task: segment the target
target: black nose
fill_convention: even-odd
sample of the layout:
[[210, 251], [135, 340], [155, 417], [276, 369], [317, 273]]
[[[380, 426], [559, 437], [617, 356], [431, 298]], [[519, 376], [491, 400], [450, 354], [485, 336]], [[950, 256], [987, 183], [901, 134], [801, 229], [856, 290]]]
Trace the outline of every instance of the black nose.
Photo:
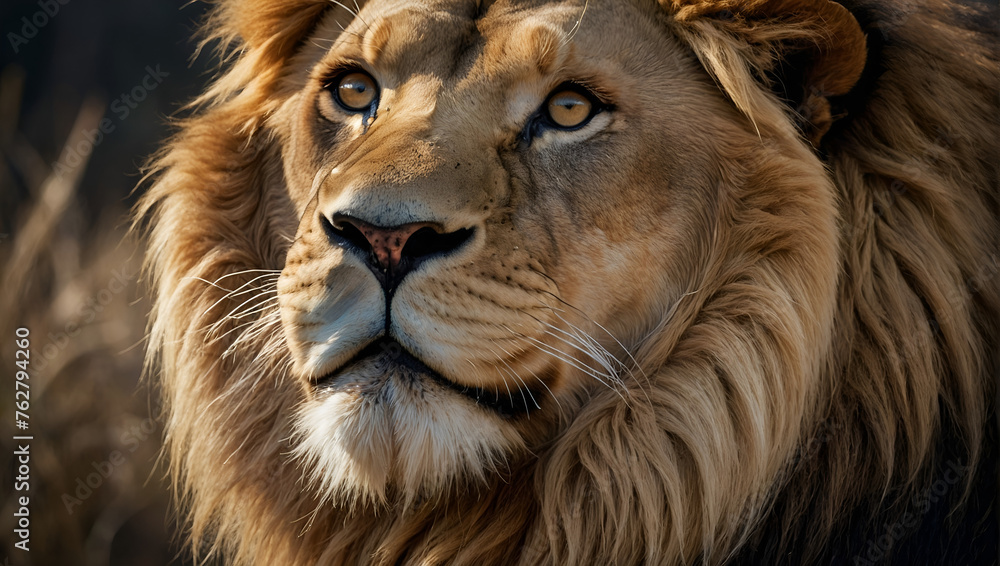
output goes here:
[[451, 253], [460, 248], [473, 234], [472, 227], [451, 232], [443, 232], [439, 224], [428, 222], [418, 222], [388, 227], [377, 226], [344, 214], [333, 214], [332, 220], [321, 214], [321, 221], [331, 241], [348, 249], [359, 255], [378, 278], [383, 287], [390, 293], [405, 276], [427, 259]]

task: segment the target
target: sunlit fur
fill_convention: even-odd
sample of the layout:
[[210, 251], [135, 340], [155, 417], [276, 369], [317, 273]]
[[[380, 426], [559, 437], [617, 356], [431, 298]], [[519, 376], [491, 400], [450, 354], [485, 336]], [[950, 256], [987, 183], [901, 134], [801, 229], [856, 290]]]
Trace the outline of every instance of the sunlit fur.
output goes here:
[[[220, 0], [206, 26], [206, 43], [218, 46], [227, 63], [154, 162], [153, 182], [136, 213], [150, 227], [147, 268], [157, 298], [150, 325], [149, 362], [166, 402], [166, 456], [185, 531], [198, 558], [217, 555], [234, 564], [626, 564], [721, 563], [769, 521], [809, 532], [808, 553], [818, 554], [847, 516], [866, 501], [901, 502], [928, 483], [943, 433], [962, 440], [963, 463], [975, 468], [992, 418], [1000, 320], [997, 165], [999, 80], [994, 38], [963, 29], [950, 3], [928, 0], [899, 11], [889, 3], [867, 6], [888, 36], [864, 100], [836, 106], [863, 72], [866, 39], [849, 13], [823, 0], [620, 1], [513, 2], [439, 1]], [[455, 382], [534, 394], [530, 415], [509, 420], [425, 379], [355, 369], [356, 388], [318, 389], [313, 382], [351, 352], [322, 340], [337, 332], [356, 338], [380, 304], [371, 276], [325, 240], [316, 224], [317, 208], [344, 198], [347, 174], [409, 188], [437, 210], [481, 227], [463, 255], [423, 267], [399, 290], [398, 323], [413, 349]], [[318, 75], [327, 52], [353, 40], [360, 57], [429, 67], [404, 88], [384, 92], [393, 105], [367, 128], [345, 117], [335, 136], [314, 134], [324, 123], [311, 104], [323, 92]], [[607, 89], [617, 107], [578, 132], [549, 132], [524, 146], [518, 129], [491, 123], [496, 116], [528, 116], [557, 80], [592, 78], [560, 75], [589, 65], [616, 79]], [[774, 94], [783, 57], [807, 64], [802, 103], [793, 108]], [[467, 65], [459, 67], [439, 52], [470, 38]], [[476, 208], [458, 209], [451, 195], [466, 195]], [[356, 392], [376, 386], [393, 394], [384, 398]], [[413, 15], [382, 17], [410, 5]], [[832, 430], [816, 450], [815, 435]], [[503, 98], [512, 83], [528, 85]]]

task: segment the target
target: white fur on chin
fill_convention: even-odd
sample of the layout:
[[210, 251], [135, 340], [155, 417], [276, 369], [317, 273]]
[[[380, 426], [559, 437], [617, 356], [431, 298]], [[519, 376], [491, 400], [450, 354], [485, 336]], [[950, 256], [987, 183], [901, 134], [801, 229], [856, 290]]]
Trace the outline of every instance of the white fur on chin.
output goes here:
[[332, 388], [320, 392], [301, 406], [295, 420], [295, 433], [298, 438], [293, 454], [304, 463], [308, 481], [316, 485], [326, 501], [338, 506], [354, 506], [360, 503], [386, 504], [397, 501], [408, 507], [417, 501], [434, 498], [450, 487], [474, 481], [484, 483], [487, 474], [523, 448], [523, 440], [500, 416], [423, 377], [413, 375], [407, 370], [385, 370], [380, 362], [365, 360], [338, 377]]

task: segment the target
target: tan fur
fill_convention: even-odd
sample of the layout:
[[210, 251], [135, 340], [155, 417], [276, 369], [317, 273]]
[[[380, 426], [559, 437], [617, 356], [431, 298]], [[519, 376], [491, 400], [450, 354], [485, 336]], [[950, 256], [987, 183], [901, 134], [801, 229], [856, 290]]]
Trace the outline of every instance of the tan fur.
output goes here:
[[[150, 222], [148, 266], [156, 291], [148, 358], [162, 378], [170, 472], [193, 549], [200, 558], [218, 554], [234, 564], [540, 564], [721, 563], [747, 541], [779, 495], [785, 524], [809, 523], [816, 547], [864, 499], [887, 494], [900, 500], [926, 483], [945, 417], [957, 427], [975, 467], [994, 389], [1000, 313], [997, 215], [998, 65], [988, 39], [960, 29], [946, 3], [927, 1], [893, 29], [884, 72], [865, 104], [840, 127], [832, 103], [856, 84], [865, 62], [865, 37], [848, 11], [824, 0], [510, 2], [371, 0], [357, 16], [337, 2], [223, 0], [207, 28], [232, 58], [156, 161], [155, 181], [136, 213]], [[346, 207], [379, 216], [385, 226], [431, 217], [449, 230], [477, 227], [468, 246], [409, 275], [392, 304], [395, 328], [406, 348], [458, 385], [535, 392], [528, 417], [504, 418], [437, 383], [360, 367], [333, 392], [314, 383], [362, 349], [384, 306], [372, 274], [324, 236], [318, 217]], [[583, 81], [616, 105], [577, 132], [548, 132], [525, 146], [519, 130], [552, 88], [567, 80]], [[367, 127], [358, 116], [339, 116], [324, 95], [330, 72], [346, 60], [364, 62], [383, 86], [379, 114]], [[791, 109], [771, 91], [780, 59], [804, 60], [802, 105]], [[816, 434], [833, 423], [837, 428], [818, 453], [801, 456]]]

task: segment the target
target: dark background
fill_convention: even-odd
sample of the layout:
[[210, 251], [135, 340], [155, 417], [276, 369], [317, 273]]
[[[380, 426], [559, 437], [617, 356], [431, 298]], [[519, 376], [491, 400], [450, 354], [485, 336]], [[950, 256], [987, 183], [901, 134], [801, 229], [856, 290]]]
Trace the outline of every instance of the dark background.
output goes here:
[[[170, 132], [169, 119], [207, 83], [215, 66], [209, 53], [192, 60], [197, 44], [192, 38], [207, 5], [170, 0], [144, 1], [110, 0], [4, 0], [0, 5], [0, 308], [0, 504], [1, 565], [156, 565], [189, 563], [176, 543], [163, 468], [157, 461], [163, 428], [155, 390], [141, 377], [148, 292], [140, 275], [141, 247], [129, 233], [129, 213], [142, 164]], [[26, 493], [13, 491], [17, 467], [13, 454], [16, 434], [30, 434], [30, 553], [14, 548], [16, 499]], [[15, 430], [15, 329], [28, 328], [31, 342], [29, 429]], [[145, 78], [152, 69], [161, 79]]]

